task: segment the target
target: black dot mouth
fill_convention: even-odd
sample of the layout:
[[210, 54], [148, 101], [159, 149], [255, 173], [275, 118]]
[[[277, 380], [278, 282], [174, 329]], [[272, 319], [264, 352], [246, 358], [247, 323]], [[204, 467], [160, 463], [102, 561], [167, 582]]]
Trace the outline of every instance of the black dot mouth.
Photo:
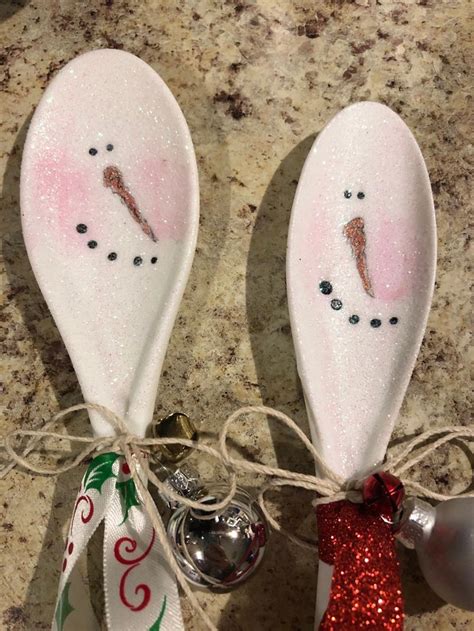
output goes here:
[[[333, 290], [333, 286], [331, 282], [327, 280], [322, 280], [319, 284], [319, 290], [324, 295], [330, 295]], [[330, 300], [330, 307], [335, 311], [342, 311], [344, 306], [342, 301], [338, 298], [334, 298]], [[361, 322], [361, 317], [357, 314], [353, 313], [348, 317], [348, 321], [351, 325], [355, 325]], [[381, 327], [383, 323], [381, 318], [372, 318], [369, 322], [370, 326], [375, 329]], [[399, 319], [397, 316], [392, 316], [388, 319], [388, 323], [393, 326], [398, 325]]]
[[324, 280], [320, 282], [319, 287], [322, 294], [327, 295], [331, 294], [332, 292], [332, 284], [328, 281]]
[[[86, 234], [89, 229], [87, 225], [83, 223], [79, 223], [75, 226], [75, 230], [80, 234]], [[144, 262], [144, 257], [140, 255], [136, 255], [132, 260], [133, 265], [136, 267], [141, 267]], [[91, 238], [87, 243], [87, 247], [92, 250], [99, 248], [99, 244], [97, 240]], [[116, 261], [120, 257], [116, 251], [110, 251], [107, 255], [107, 259], [112, 262]], [[151, 265], [155, 265], [158, 261], [158, 257], [154, 255], [149, 258]]]

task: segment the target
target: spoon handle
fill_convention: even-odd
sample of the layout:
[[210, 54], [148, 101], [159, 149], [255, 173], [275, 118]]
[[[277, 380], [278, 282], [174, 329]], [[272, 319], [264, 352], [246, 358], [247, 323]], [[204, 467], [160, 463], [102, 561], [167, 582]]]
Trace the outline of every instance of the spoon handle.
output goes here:
[[[382, 460], [414, 366], [426, 325], [434, 284], [436, 253], [434, 208], [428, 175], [419, 147], [405, 123], [385, 105], [363, 101], [344, 109], [319, 134], [306, 160], [294, 200], [289, 231], [287, 262], [287, 279], [289, 310], [299, 375], [303, 386], [313, 442], [331, 468], [344, 478], [360, 477]], [[332, 568], [320, 565], [318, 619], [325, 608]]]

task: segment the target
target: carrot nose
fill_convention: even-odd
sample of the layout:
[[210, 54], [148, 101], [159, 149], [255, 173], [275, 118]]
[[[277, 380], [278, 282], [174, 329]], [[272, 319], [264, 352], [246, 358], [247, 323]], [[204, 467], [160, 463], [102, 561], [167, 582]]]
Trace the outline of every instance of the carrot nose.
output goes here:
[[374, 294], [368, 270], [366, 255], [366, 240], [364, 219], [360, 217], [356, 217], [349, 222], [344, 227], [344, 235], [350, 243], [353, 255], [355, 257], [357, 269], [362, 282], [363, 287], [367, 294], [374, 298]]
[[105, 167], [103, 173], [103, 183], [106, 188], [110, 188], [111, 191], [119, 196], [121, 200], [128, 209], [131, 216], [137, 222], [144, 233], [155, 242], [158, 240], [149, 224], [142, 214], [134, 197], [125, 185], [122, 174], [118, 167], [112, 165]]
[[118, 193], [120, 188], [124, 188], [122, 175], [118, 167], [114, 166], [107, 166], [103, 172], [103, 178], [104, 186], [113, 190], [111, 191]]

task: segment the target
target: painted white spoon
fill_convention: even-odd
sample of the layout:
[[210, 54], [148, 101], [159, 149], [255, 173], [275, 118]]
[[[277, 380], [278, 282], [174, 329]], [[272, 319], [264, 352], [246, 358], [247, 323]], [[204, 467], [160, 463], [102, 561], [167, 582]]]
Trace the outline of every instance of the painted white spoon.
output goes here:
[[[199, 206], [197, 168], [190, 134], [181, 110], [164, 82], [147, 64], [129, 53], [115, 50], [96, 50], [74, 59], [53, 79], [34, 115], [25, 144], [21, 180], [21, 202], [24, 237], [34, 273], [72, 359], [86, 401], [101, 403], [127, 419], [130, 431], [143, 436], [151, 420], [163, 358], [194, 255], [198, 226]], [[90, 418], [96, 435], [111, 434], [111, 427], [93, 411]]]
[[[419, 148], [411, 132], [398, 115], [382, 104], [361, 102], [344, 109], [319, 134], [306, 160], [294, 200], [289, 233], [287, 260], [288, 301], [299, 375], [303, 386], [313, 441], [331, 467], [345, 478], [361, 475], [382, 460], [410, 378], [424, 333], [433, 291], [436, 259], [436, 232], [433, 202], [428, 174]], [[318, 625], [327, 606], [332, 572], [330, 566], [320, 562], [316, 619]]]
[[[21, 178], [21, 203], [24, 238], [34, 273], [70, 355], [86, 401], [104, 405], [125, 419], [131, 432], [144, 437], [152, 416], [163, 358], [194, 255], [198, 226], [199, 204], [197, 167], [190, 134], [181, 110], [166, 85], [151, 67], [132, 55], [118, 50], [99, 50], [79, 56], [62, 69], [46, 91], [34, 115], [25, 144]], [[176, 585], [157, 556], [150, 566], [155, 589], [160, 584], [174, 600], [175, 624], [165, 628], [182, 629]], [[106, 514], [105, 541], [139, 532], [147, 543], [151, 536], [142, 513], [136, 512], [135, 522], [117, 526]], [[90, 415], [94, 433], [99, 436], [113, 434], [113, 428], [94, 411]], [[131, 623], [133, 606], [129, 604], [124, 615], [117, 607], [110, 615], [112, 625]], [[109, 592], [118, 593], [119, 569], [108, 570]], [[118, 567], [110, 543], [106, 547], [106, 567]], [[84, 539], [74, 546], [73, 557], [77, 557], [88, 541]], [[154, 620], [142, 621], [143, 628], [148, 628]], [[143, 596], [144, 592], [137, 591], [129, 599]], [[66, 580], [63, 573], [60, 594]]]

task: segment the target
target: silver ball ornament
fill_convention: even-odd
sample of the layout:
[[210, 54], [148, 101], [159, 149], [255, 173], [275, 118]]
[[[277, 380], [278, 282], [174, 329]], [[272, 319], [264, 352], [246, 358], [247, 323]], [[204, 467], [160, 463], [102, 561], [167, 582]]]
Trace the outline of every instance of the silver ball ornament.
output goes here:
[[405, 546], [416, 549], [420, 567], [427, 582], [433, 590], [437, 594], [445, 601], [463, 609], [474, 611], [474, 498], [455, 498], [441, 503], [435, 508], [420, 499], [410, 499], [405, 502], [397, 536]]

